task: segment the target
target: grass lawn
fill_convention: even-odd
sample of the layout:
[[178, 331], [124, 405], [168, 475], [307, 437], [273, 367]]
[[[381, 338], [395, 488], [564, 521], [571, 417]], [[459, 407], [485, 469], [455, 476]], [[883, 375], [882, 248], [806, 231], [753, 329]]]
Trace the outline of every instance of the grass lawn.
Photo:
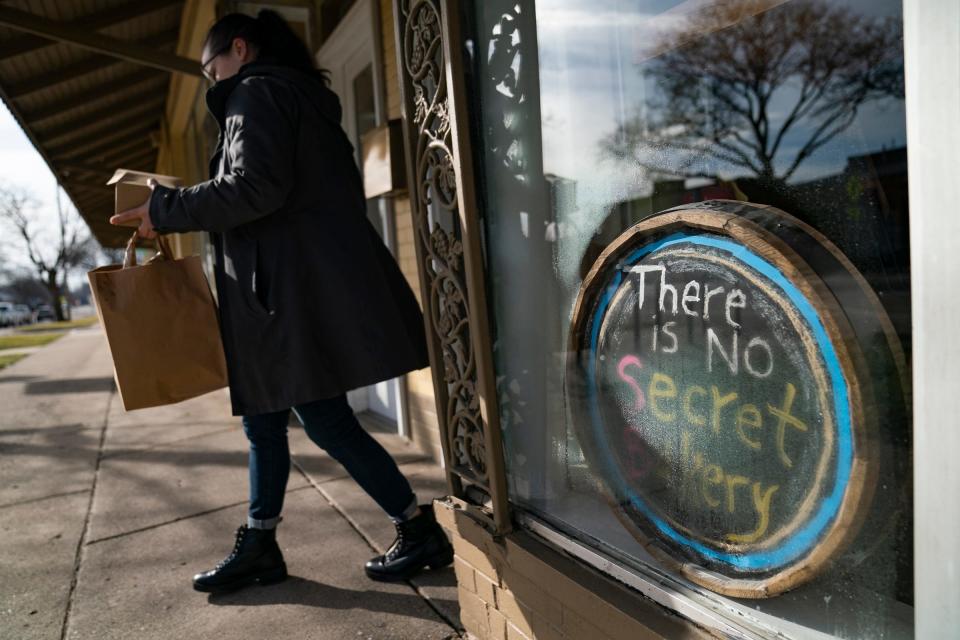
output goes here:
[[0, 370], [6, 367], [15, 363], [27, 355], [25, 354], [0, 354]]
[[45, 345], [65, 335], [63, 331], [54, 333], [45, 333], [34, 335], [29, 334], [0, 336], [0, 350], [7, 349], [32, 347]]
[[92, 315], [81, 319], [68, 321], [56, 322], [45, 322], [18, 328], [17, 332], [22, 333], [41, 332], [66, 329], [87, 327], [97, 323], [98, 320], [96, 315]]

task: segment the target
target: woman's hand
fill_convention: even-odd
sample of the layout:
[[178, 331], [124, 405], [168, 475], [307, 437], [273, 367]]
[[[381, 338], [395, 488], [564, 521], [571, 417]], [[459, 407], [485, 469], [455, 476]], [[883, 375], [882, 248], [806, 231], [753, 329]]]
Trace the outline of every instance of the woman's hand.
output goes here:
[[[137, 207], [113, 215], [110, 219], [110, 223], [114, 225], [124, 225], [129, 222], [134, 221], [139, 221], [138, 232], [139, 236], [148, 239], [155, 239], [157, 235], [149, 215], [149, 206], [150, 198], [148, 197], [147, 201]], [[156, 180], [149, 178], [147, 184], [152, 192], [157, 184]]]

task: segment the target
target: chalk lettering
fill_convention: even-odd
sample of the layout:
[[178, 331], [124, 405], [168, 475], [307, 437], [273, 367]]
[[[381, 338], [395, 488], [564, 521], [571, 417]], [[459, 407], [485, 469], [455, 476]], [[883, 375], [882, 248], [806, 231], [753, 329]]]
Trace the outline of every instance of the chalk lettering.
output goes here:
[[[691, 280], [684, 286], [681, 303], [681, 307], [685, 314], [695, 317], [699, 316], [698, 312], [687, 307], [689, 301], [695, 303], [700, 301], [700, 285], [696, 280]], [[695, 293], [691, 293], [691, 290], [695, 290]]]
[[713, 401], [711, 415], [711, 425], [714, 433], [720, 434], [720, 423], [721, 409], [725, 406], [735, 401], [738, 395], [735, 391], [725, 395], [721, 395], [716, 385], [711, 387]]
[[699, 483], [697, 481], [698, 474], [703, 470], [705, 464], [702, 454], [696, 452], [693, 456], [693, 463], [692, 467], [693, 473], [688, 474], [684, 474], [686, 488], [685, 492], [693, 495], [695, 500], [699, 501], [701, 497]]
[[737, 346], [738, 334], [734, 332], [731, 339], [731, 348], [729, 354], [725, 351], [712, 327], [707, 327], [707, 370], [713, 373], [713, 357], [714, 345], [732, 373], [737, 375], [739, 357], [738, 359]]
[[727, 322], [734, 328], [740, 328], [741, 325], [733, 320], [731, 310], [735, 308], [742, 309], [746, 307], [746, 296], [740, 289], [733, 289], [727, 294], [725, 308], [725, 314]]
[[710, 485], [717, 486], [722, 486], [724, 477], [721, 467], [715, 464], [711, 464], [706, 466], [701, 477], [701, 493], [708, 506], [715, 507], [721, 505], [721, 499], [714, 497], [710, 492]]
[[735, 490], [737, 486], [749, 485], [749, 479], [743, 476], [737, 475], [731, 475], [726, 475], [727, 495], [727, 509], [728, 513], [734, 513], [736, 508], [735, 497]]
[[694, 471], [698, 471], [703, 468], [704, 464], [704, 460], [702, 454], [696, 452], [693, 457], [693, 467]]
[[[772, 372], [774, 367], [772, 350], [766, 341], [758, 337], [754, 337], [749, 342], [744, 352], [744, 365], [747, 371], [752, 375], [758, 378], [767, 378]], [[754, 368], [751, 358], [751, 353], [753, 349], [761, 349], [766, 352], [766, 370], [762, 372]]]
[[800, 431], [805, 432], [808, 430], [807, 425], [796, 417], [791, 414], [791, 410], [796, 394], [796, 389], [793, 384], [787, 383], [783, 404], [780, 409], [769, 404], [767, 406], [769, 412], [777, 419], [776, 432], [776, 440], [778, 457], [783, 465], [787, 468], [793, 467], [792, 459], [787, 455], [785, 445], [785, 438], [786, 427], [789, 426]]
[[665, 269], [661, 278], [659, 304], [660, 311], [666, 311], [665, 300], [666, 294], [669, 293], [672, 297], [671, 313], [676, 316], [678, 309], [678, 296], [677, 289], [672, 285], [666, 283], [665, 278]]
[[646, 444], [638, 433], [632, 427], [625, 427], [623, 433], [628, 463], [627, 467], [628, 471], [627, 475], [630, 480], [636, 482], [644, 480], [650, 472], [652, 465], [652, 457]]
[[692, 440], [691, 435], [687, 430], [681, 430], [680, 441], [680, 455], [679, 459], [672, 460], [674, 468], [680, 471], [679, 482], [679, 490], [684, 500], [697, 499], [697, 490], [695, 486], [694, 479], [695, 473], [689, 472], [686, 466], [687, 462], [690, 458], [691, 444]]
[[678, 342], [677, 335], [670, 329], [677, 324], [674, 320], [663, 324], [662, 328], [664, 335], [672, 340], [672, 346], [663, 348], [661, 352], [669, 354], [677, 352], [678, 348]]
[[[667, 269], [663, 264], [656, 265], [640, 265], [629, 268], [628, 272], [639, 274], [638, 293], [638, 309], [642, 310], [646, 299], [647, 273], [656, 272], [660, 275], [656, 284], [659, 290], [658, 303], [660, 312], [668, 312], [674, 315], [678, 315], [678, 307], [688, 316], [697, 317], [701, 315], [690, 305], [701, 302], [701, 283], [695, 280], [687, 281], [682, 290], [682, 294], [678, 294], [677, 287], [667, 282]], [[733, 328], [740, 328], [740, 324], [733, 319], [733, 309], [746, 309], [746, 294], [740, 289], [731, 289], [725, 296], [724, 310], [727, 323]], [[724, 286], [712, 288], [707, 284], [703, 284], [703, 303], [702, 316], [705, 321], [710, 321], [710, 299], [715, 296], [719, 296], [726, 291]]]
[[642, 364], [639, 358], [634, 355], [626, 355], [620, 361], [617, 369], [619, 377], [631, 387], [634, 391], [635, 396], [634, 407], [637, 410], [641, 410], [645, 404], [645, 397], [643, 392], [636, 380], [626, 373], [627, 367], [634, 366], [638, 369], [642, 369]]
[[[724, 536], [728, 541], [738, 543], [750, 543], [760, 539], [769, 529], [772, 498], [781, 485], [775, 484], [764, 487], [762, 481], [754, 481], [745, 476], [726, 472], [721, 465], [705, 461], [703, 455], [698, 452], [690, 453], [690, 434], [684, 430], [681, 435], [681, 447], [684, 459], [693, 462], [681, 479], [681, 490], [684, 495], [689, 495], [689, 490], [693, 489], [694, 497], [698, 497], [711, 509], [724, 507], [727, 513], [733, 514], [747, 507], [741, 506], [748, 503], [757, 517], [757, 524], [753, 531], [746, 533], [729, 533]], [[748, 499], [746, 503], [737, 501], [737, 487], [749, 487]]]
[[754, 482], [752, 488], [753, 503], [754, 508], [758, 515], [758, 522], [757, 526], [753, 532], [746, 534], [729, 534], [726, 536], [728, 541], [738, 543], [751, 543], [760, 539], [766, 532], [769, 526], [770, 516], [770, 505], [773, 494], [779, 489], [779, 485], [771, 485], [763, 492], [761, 482]]
[[714, 289], [710, 289], [709, 285], [704, 285], [704, 295], [703, 318], [705, 320], [709, 320], [709, 310], [710, 298], [716, 295], [718, 295], [724, 292], [724, 287], [721, 286]]
[[638, 265], [630, 268], [629, 272], [639, 274], [638, 295], [638, 310], [642, 310], [644, 305], [645, 297], [645, 276], [647, 272], [659, 271], [661, 275], [661, 282], [665, 277], [666, 268], [662, 265]]
[[[596, 341], [603, 378], [594, 382], [597, 392], [608, 394], [599, 419], [608, 422], [603, 433], [614, 459], [617, 486], [636, 491], [623, 506], [635, 520], [639, 499], [677, 524], [694, 540], [735, 553], [753, 553], [754, 548], [734, 549], [735, 544], [764, 546], [774, 531], [785, 531], [795, 517], [793, 511], [812, 500], [809, 491], [820, 491], [812, 474], [823, 455], [821, 438], [811, 438], [821, 423], [820, 399], [827, 391], [815, 388], [819, 379], [804, 356], [810, 341], [803, 327], [794, 327], [794, 313], [782, 307], [781, 299], [769, 294], [770, 282], [760, 282], [744, 270], [724, 268], [733, 257], [698, 268], [702, 255], [686, 250], [677, 255], [669, 251], [658, 265], [637, 263], [626, 270], [631, 274], [624, 293], [608, 299], [608, 318], [589, 316], [606, 338]], [[598, 335], [594, 323], [585, 337]], [[598, 420], [593, 408], [585, 419]], [[586, 437], [600, 437], [589, 429]]]
[[666, 283], [666, 268], [662, 265], [641, 265], [630, 268], [630, 272], [636, 273], [640, 273], [640, 281], [638, 287], [638, 308], [642, 311], [645, 297], [645, 274], [649, 272], [656, 271], [660, 272], [659, 287], [659, 309], [666, 312], [665, 299], [667, 293], [672, 294], [672, 307], [671, 314], [677, 315], [678, 297], [676, 287]]
[[759, 451], [762, 445], [760, 441], [752, 439], [744, 432], [744, 427], [755, 429], [759, 429], [762, 425], [762, 415], [755, 405], [751, 404], [745, 404], [739, 407], [736, 418], [736, 432], [739, 439], [751, 449]]
[[674, 381], [667, 375], [660, 373], [654, 373], [651, 377], [648, 389], [648, 393], [650, 400], [650, 404], [653, 415], [658, 419], [665, 422], [673, 422], [675, 418], [674, 412], [663, 409], [660, 403], [661, 399], [671, 399], [676, 397], [677, 391]]
[[707, 395], [706, 389], [697, 385], [693, 385], [684, 392], [682, 399], [682, 406], [684, 417], [691, 424], [697, 426], [705, 426], [707, 421], [706, 415], [695, 413], [693, 407], [693, 399], [694, 395], [704, 397]]

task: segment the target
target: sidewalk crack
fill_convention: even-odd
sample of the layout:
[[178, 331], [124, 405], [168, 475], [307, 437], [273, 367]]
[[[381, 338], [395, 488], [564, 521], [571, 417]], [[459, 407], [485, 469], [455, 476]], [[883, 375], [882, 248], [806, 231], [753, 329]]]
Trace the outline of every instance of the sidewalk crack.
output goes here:
[[[177, 517], [172, 519], [131, 530], [95, 539], [87, 542], [85, 546], [88, 546], [120, 538], [155, 529], [186, 520], [249, 504], [249, 500], [244, 500], [233, 503]], [[302, 486], [286, 490], [287, 494], [311, 488], [310, 486]]]
[[51, 499], [76, 495], [89, 492], [91, 489], [81, 489], [78, 490], [53, 494], [6, 503], [0, 505], [0, 509], [1, 509], [35, 503]]
[[[343, 474], [334, 476], [320, 480], [313, 480], [311, 476], [311, 484], [316, 485], [323, 485], [346, 480], [353, 480], [349, 473], [344, 472]], [[402, 468], [411, 465], [424, 462], [431, 462], [432, 458], [426, 457], [417, 458], [404, 462], [396, 462], [398, 468]], [[299, 469], [305, 476], [310, 475], [305, 470]], [[291, 458], [292, 464], [296, 454], [291, 453]], [[327, 459], [332, 460], [334, 459], [328, 456]]]
[[80, 570], [83, 561], [86, 539], [89, 534], [89, 528], [92, 515], [92, 509], [98, 481], [106, 436], [112, 404], [117, 395], [115, 383], [111, 383], [113, 389], [107, 399], [103, 422], [100, 434], [92, 482], [89, 491], [89, 497], [82, 529], [75, 553], [74, 567], [67, 599], [67, 604], [61, 626], [60, 640], [66, 640], [68, 633], [69, 627]]
[[166, 447], [176, 446], [197, 439], [220, 434], [236, 430], [236, 426], [224, 427], [226, 428], [196, 434], [158, 443], [140, 448], [129, 448], [108, 452], [103, 455], [104, 459], [124, 458], [128, 459], [144, 452], [151, 452]]
[[[363, 529], [339, 504], [325, 489], [322, 483], [315, 482], [295, 458], [291, 455], [291, 464], [304, 478], [327, 502], [331, 508], [347, 522], [350, 527], [354, 529], [361, 538], [374, 553], [381, 554], [385, 552], [366, 533]], [[456, 633], [455, 637], [464, 637], [461, 635], [462, 628], [439, 608], [432, 600], [429, 595], [424, 592], [421, 587], [410, 580], [403, 581], [419, 596], [432, 611]]]

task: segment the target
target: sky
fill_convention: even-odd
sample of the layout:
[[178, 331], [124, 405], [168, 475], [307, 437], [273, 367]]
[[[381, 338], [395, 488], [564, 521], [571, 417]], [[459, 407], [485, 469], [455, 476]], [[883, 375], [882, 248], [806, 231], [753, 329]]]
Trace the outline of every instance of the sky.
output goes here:
[[[644, 78], [646, 51], [664, 33], [686, 25], [685, 12], [706, 4], [707, 0], [566, 0], [538, 0], [537, 5], [537, 44], [544, 170], [576, 182], [577, 209], [567, 221], [584, 231], [560, 248], [559, 275], [573, 284], [577, 281], [582, 245], [589, 241], [591, 231], [605, 219], [613, 203], [649, 194], [652, 187], [649, 173], [637, 167], [609, 160], [600, 153], [602, 139], [615, 130], [618, 122], [644, 105], [654, 86]], [[905, 119], [902, 100], [888, 99], [861, 105], [855, 123], [806, 160], [792, 177], [793, 182], [803, 182], [842, 171], [849, 156], [905, 145]], [[843, 7], [855, 14], [877, 19], [900, 16], [899, 0], [831, 0], [826, 4], [833, 9]], [[798, 123], [784, 139], [777, 162], [785, 168], [812, 130], [813, 123]], [[768, 113], [776, 125], [783, 120], [797, 93], [797, 88], [787, 82], [772, 102]], [[716, 173], [733, 178], [744, 173], [740, 168], [721, 167]]]
[[[643, 67], [637, 60], [645, 45], [657, 37], [655, 29], [668, 29], [674, 23], [682, 28], [684, 20], [664, 10], [681, 7], [688, 10], [705, 3], [697, 0], [595, 0], [588, 5], [582, 0], [542, 0], [538, 4], [537, 27], [541, 99], [544, 121], [545, 171], [587, 182], [590, 175], [610, 192], [606, 196], [615, 200], [648, 189], [635, 175], [617, 172], [614, 168], [598, 160], [598, 141], [615, 129], [617, 121], [634, 112], [649, 90], [641, 74]], [[796, 177], [797, 181], [808, 180], [841, 168], [849, 155], [905, 144], [902, 103], [894, 108], [887, 104], [864, 105], [856, 124], [831, 147], [826, 148], [802, 166]], [[832, 8], [847, 7], [856, 14], [870, 16], [897, 15], [900, 4], [895, 0], [833, 0], [827, 4]], [[787, 140], [783, 156], [787, 157], [791, 140]]]
[[[41, 245], [48, 254], [52, 253], [57, 230], [56, 179], [45, 162], [4, 104], [0, 101], [0, 185], [28, 191], [36, 201], [35, 217], [37, 230], [41, 238], [48, 241]], [[16, 266], [28, 267], [29, 263], [23, 246], [6, 226], [0, 226], [0, 263], [3, 267]], [[85, 275], [78, 270], [70, 276], [70, 287], [75, 287], [85, 280]], [[64, 192], [61, 197], [63, 205], [74, 208], [68, 197]]]

